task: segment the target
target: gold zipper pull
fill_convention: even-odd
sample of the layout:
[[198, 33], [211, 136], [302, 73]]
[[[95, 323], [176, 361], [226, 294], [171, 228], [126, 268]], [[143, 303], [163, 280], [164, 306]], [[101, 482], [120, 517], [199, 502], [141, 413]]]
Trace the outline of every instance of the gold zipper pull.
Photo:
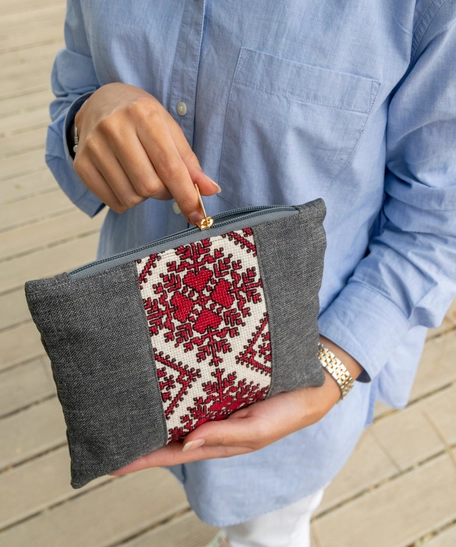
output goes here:
[[194, 185], [197, 193], [199, 202], [204, 218], [203, 218], [198, 222], [196, 224], [201, 231], [205, 230], [209, 228], [213, 225], [214, 219], [206, 214], [205, 208], [202, 200], [198, 185], [195, 183]]

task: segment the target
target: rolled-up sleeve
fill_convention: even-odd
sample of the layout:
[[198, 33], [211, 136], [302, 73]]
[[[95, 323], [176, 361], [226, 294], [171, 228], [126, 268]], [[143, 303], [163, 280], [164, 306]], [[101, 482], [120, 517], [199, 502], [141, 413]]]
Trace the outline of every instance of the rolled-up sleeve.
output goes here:
[[418, 23], [413, 43], [412, 64], [390, 99], [387, 128], [387, 157], [381, 229], [370, 242], [368, 254], [358, 265], [345, 287], [320, 317], [320, 332], [347, 351], [361, 363], [365, 370], [359, 379], [366, 382], [377, 375], [410, 329], [416, 326], [435, 327], [439, 325], [456, 291], [456, 74], [455, 67], [456, 37], [455, 8], [453, 2], [434, 2], [435, 13], [428, 12]]
[[46, 145], [46, 162], [62, 189], [72, 202], [88, 215], [93, 216], [103, 208], [104, 204], [91, 192], [85, 187], [73, 168], [73, 160], [69, 153], [66, 141], [66, 133], [73, 120], [76, 113], [85, 101], [100, 85], [95, 71], [86, 37], [79, 1], [75, 0], [69, 0], [67, 4], [67, 10], [65, 22], [65, 48], [58, 52], [52, 69], [51, 82], [52, 88], [55, 98], [50, 107], [51, 123], [48, 129]]

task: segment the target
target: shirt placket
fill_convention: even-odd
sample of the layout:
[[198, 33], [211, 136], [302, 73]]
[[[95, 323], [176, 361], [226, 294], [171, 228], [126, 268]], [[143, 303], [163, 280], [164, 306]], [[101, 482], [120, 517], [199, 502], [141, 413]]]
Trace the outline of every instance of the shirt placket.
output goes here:
[[172, 72], [170, 100], [168, 107], [170, 113], [180, 126], [190, 145], [193, 146], [196, 97], [197, 84], [203, 34], [206, 5], [206, 0], [186, 0], [185, 4]]

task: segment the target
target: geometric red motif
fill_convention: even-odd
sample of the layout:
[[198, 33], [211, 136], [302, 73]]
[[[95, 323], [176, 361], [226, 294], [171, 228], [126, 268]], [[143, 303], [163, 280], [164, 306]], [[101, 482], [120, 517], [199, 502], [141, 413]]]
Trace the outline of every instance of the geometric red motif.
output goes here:
[[188, 244], [163, 253], [154, 254], [137, 261], [138, 278], [153, 348], [170, 442], [180, 440], [194, 428], [209, 420], [223, 419], [239, 408], [265, 398], [270, 387], [271, 369], [271, 349], [267, 314], [252, 230], [249, 228]]

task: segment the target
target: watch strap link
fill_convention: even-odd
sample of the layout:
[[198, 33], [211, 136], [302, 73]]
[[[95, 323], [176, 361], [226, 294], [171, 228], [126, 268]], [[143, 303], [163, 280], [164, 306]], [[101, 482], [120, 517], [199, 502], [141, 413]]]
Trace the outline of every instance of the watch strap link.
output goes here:
[[318, 344], [318, 359], [323, 366], [339, 385], [341, 392], [341, 400], [343, 400], [352, 388], [354, 384], [354, 381], [350, 373], [343, 363], [327, 348], [323, 344]]

